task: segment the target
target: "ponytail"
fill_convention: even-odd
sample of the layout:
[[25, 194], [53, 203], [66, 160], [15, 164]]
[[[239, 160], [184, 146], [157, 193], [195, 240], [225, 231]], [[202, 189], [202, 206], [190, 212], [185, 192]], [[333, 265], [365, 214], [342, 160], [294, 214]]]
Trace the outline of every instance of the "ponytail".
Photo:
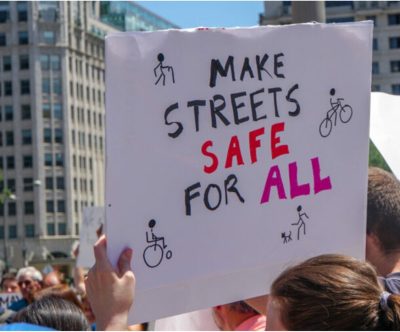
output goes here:
[[387, 292], [382, 292], [380, 299], [380, 305], [379, 303], [381, 315], [380, 323], [378, 327], [379, 330], [396, 330], [396, 331], [400, 330], [400, 295], [396, 294], [391, 294]]

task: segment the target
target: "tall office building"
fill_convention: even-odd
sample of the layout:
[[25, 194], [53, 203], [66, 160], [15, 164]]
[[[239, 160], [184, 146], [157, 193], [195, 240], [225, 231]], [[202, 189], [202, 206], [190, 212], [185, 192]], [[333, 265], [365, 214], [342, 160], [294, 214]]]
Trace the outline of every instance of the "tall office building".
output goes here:
[[27, 263], [40, 266], [49, 263], [67, 264], [72, 262], [71, 253], [72, 246], [79, 236], [79, 229], [83, 207], [104, 205], [105, 126], [105, 92], [104, 37], [107, 33], [120, 30], [153, 30], [177, 27], [133, 2], [65, 1], [0, 1], [0, 165], [3, 177], [2, 189], [9, 188], [4, 203], [0, 208], [0, 234], [2, 259], [12, 266], [19, 267]]
[[[325, 1], [326, 13], [326, 20], [328, 23], [335, 22], [349, 22], [367, 20], [372, 20], [374, 23], [373, 52], [372, 73], [372, 91], [380, 91], [395, 94], [400, 94], [400, 1]], [[291, 24], [291, 1], [264, 1], [264, 14], [260, 16], [260, 24]]]

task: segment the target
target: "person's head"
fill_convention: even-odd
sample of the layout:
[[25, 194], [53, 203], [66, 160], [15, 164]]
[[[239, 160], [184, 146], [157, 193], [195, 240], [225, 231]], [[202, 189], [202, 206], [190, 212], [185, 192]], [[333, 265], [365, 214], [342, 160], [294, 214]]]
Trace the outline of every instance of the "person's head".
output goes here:
[[37, 301], [45, 297], [50, 296], [54, 296], [62, 298], [73, 303], [77, 306], [82, 310], [83, 310], [82, 304], [80, 300], [78, 298], [75, 292], [67, 285], [63, 284], [58, 284], [60, 285], [57, 285], [45, 288], [35, 293], [33, 296], [34, 301]]
[[225, 331], [232, 331], [243, 322], [249, 318], [260, 314], [243, 301], [239, 301], [228, 304], [220, 305], [213, 307], [213, 314], [214, 320], [219, 329]]
[[[368, 175], [368, 199], [367, 222], [367, 231], [366, 254], [367, 260], [377, 268], [378, 274], [385, 275], [391, 272], [394, 272], [390, 266], [382, 266], [387, 265], [388, 259], [400, 255], [400, 182], [390, 173], [382, 169], [375, 167], [370, 167]], [[397, 263], [399, 257], [392, 263]]]
[[17, 282], [16, 275], [15, 273], [7, 273], [2, 276], [1, 286], [1, 290], [6, 293], [13, 293], [20, 292], [20, 289]]
[[60, 276], [58, 272], [56, 271], [52, 271], [45, 275], [43, 279], [43, 286], [44, 288], [53, 286], [61, 284]]
[[267, 330], [400, 330], [400, 295], [391, 294], [387, 299], [379, 283], [374, 268], [369, 264], [347, 256], [337, 255], [322, 255], [307, 260], [304, 262], [286, 270], [272, 283], [267, 309]]
[[18, 271], [17, 276], [17, 281], [24, 299], [29, 302], [32, 302], [33, 298], [33, 294], [42, 288], [41, 284], [42, 282], [42, 276], [40, 272], [35, 268], [31, 266], [22, 268]]
[[18, 312], [14, 319], [14, 322], [23, 322], [41, 326], [49, 327], [61, 331], [90, 331], [90, 326], [81, 309], [71, 302], [57, 296], [49, 295], [50, 296], [45, 296]]

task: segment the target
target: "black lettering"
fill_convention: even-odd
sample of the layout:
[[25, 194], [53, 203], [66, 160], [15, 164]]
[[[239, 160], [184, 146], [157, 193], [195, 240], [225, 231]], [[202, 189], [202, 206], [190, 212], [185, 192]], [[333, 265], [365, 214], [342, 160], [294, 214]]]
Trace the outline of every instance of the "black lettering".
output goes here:
[[298, 84], [295, 84], [288, 92], [286, 96], [286, 100], [288, 101], [296, 104], [296, 109], [293, 111], [289, 111], [289, 116], [293, 116], [292, 117], [299, 115], [300, 111], [300, 106], [297, 100], [291, 97], [292, 92], [300, 87], [299, 86]]
[[200, 194], [198, 191], [194, 193], [191, 193], [192, 191], [201, 187], [201, 186], [200, 182], [198, 182], [194, 184], [185, 189], [185, 205], [186, 215], [190, 216], [191, 214], [191, 205], [190, 201], [195, 198], [201, 195]]
[[258, 117], [257, 114], [257, 108], [263, 104], [263, 101], [261, 101], [255, 102], [254, 98], [256, 94], [262, 93], [265, 91], [264, 88], [261, 89], [254, 92], [250, 93], [250, 102], [252, 114], [252, 117], [253, 121], [256, 121], [267, 118], [267, 115], [265, 114], [262, 116]]
[[[245, 202], [244, 198], [241, 196], [238, 190], [235, 186], [239, 180], [237, 178], [233, 173], [226, 178], [224, 182], [225, 194], [225, 200], [226, 206], [228, 203], [228, 192], [231, 192], [236, 194], [240, 202], [243, 203]], [[233, 183], [230, 182], [234, 181], [233, 182]]]
[[[210, 210], [212, 211], [217, 209], [219, 206], [221, 202], [222, 198], [221, 191], [218, 185], [214, 184], [210, 184], [207, 188], [204, 194], [204, 198], [203, 198], [205, 206]], [[212, 188], [216, 188], [218, 193], [218, 202], [213, 208], [211, 205], [209, 201], [209, 193], [211, 189]]]
[[239, 113], [238, 115], [239, 108], [241, 108], [245, 106], [246, 105], [242, 102], [238, 104], [237, 105], [236, 98], [242, 97], [246, 95], [246, 92], [238, 92], [240, 93], [235, 93], [231, 94], [231, 98], [232, 108], [234, 116], [234, 121], [236, 125], [245, 122], [249, 120], [249, 116], [244, 116], [246, 117], [239, 118]]
[[277, 76], [275, 77], [284, 78], [286, 77], [281, 73], [278, 73], [278, 68], [283, 67], [283, 62], [279, 61], [278, 58], [285, 55], [283, 53], [279, 53], [274, 55], [274, 74]]
[[173, 138], [176, 138], [181, 134], [183, 130], [183, 124], [177, 121], [175, 122], [169, 122], [168, 119], [169, 114], [174, 110], [179, 108], [179, 104], [177, 103], [170, 105], [166, 110], [164, 116], [166, 126], [167, 125], [177, 124], [177, 128], [174, 132], [168, 133], [168, 137], [169, 136]]
[[206, 105], [206, 101], [204, 100], [193, 100], [195, 101], [190, 101], [187, 103], [187, 107], [193, 107], [194, 109], [195, 124], [196, 128], [196, 132], [200, 131], [199, 130], [199, 108], [200, 106], [204, 106]]
[[225, 67], [223, 67], [218, 59], [212, 59], [211, 63], [210, 72], [210, 79], [209, 86], [213, 88], [213, 87], [217, 86], [216, 85], [217, 74], [220, 74], [221, 77], [227, 77], [229, 69], [230, 69], [231, 73], [232, 81], [235, 81], [234, 62], [234, 58], [233, 56], [229, 56], [225, 64]]
[[260, 57], [258, 54], [256, 57], [256, 61], [258, 76], [258, 78], [261, 82], [262, 78], [262, 71], [266, 72], [272, 79], [272, 75], [264, 68], [264, 66], [269, 57], [268, 54], [264, 54], [264, 55], [260, 62]]
[[272, 88], [268, 89], [268, 93], [273, 93], [274, 97], [274, 102], [275, 116], [278, 117], [279, 117], [279, 114], [277, 100], [277, 92], [283, 91], [282, 90], [282, 89], [278, 87], [276, 88]]
[[254, 78], [254, 75], [251, 67], [249, 63], [249, 59], [250, 58], [246, 57], [245, 58], [242, 69], [240, 77], [240, 79], [242, 82], [246, 73], [247, 71], [251, 78]]
[[[213, 128], [217, 128], [217, 117], [223, 122], [225, 126], [231, 125], [228, 119], [220, 112], [224, 109], [225, 109], [226, 103], [224, 97], [221, 95], [214, 95], [212, 100], [210, 100], [210, 106], [211, 114], [212, 126]], [[220, 104], [216, 106], [215, 104], [217, 100], [222, 102]]]

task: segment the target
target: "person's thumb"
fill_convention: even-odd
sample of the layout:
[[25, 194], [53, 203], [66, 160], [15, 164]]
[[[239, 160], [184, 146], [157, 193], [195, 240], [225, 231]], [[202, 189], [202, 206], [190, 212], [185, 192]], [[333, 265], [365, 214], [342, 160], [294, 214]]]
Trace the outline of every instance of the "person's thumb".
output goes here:
[[131, 248], [128, 248], [124, 249], [120, 256], [117, 264], [120, 276], [123, 276], [126, 272], [131, 271], [131, 264], [132, 254], [132, 250]]

